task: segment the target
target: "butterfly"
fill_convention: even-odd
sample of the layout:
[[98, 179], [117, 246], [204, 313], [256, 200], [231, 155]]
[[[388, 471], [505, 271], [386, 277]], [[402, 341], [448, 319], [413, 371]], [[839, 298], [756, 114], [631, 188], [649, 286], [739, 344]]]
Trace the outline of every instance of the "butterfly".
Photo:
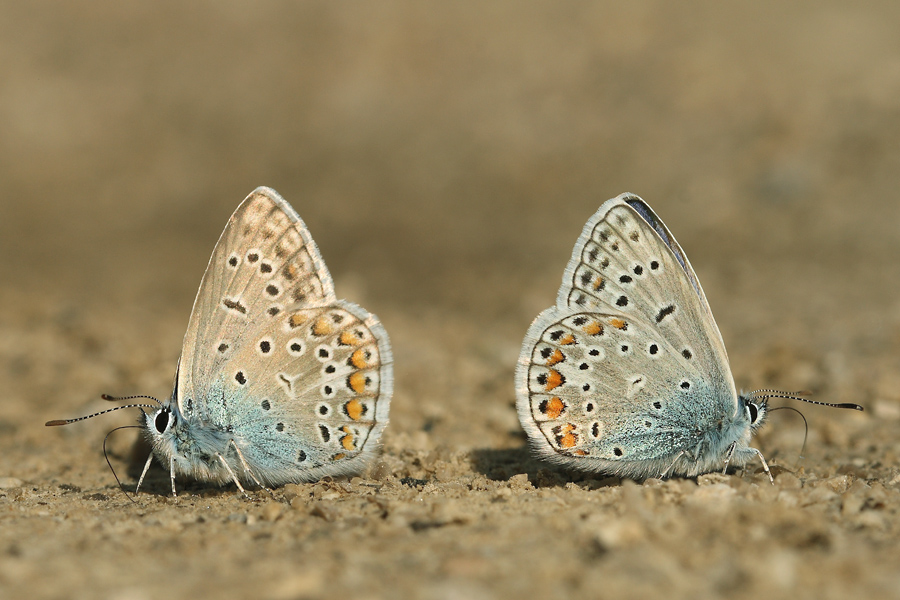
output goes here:
[[[243, 493], [242, 483], [266, 487], [359, 472], [375, 453], [388, 418], [393, 383], [392, 356], [388, 336], [377, 317], [354, 303], [335, 298], [333, 280], [308, 230], [293, 208], [272, 189], [260, 186], [238, 206], [218, 240], [200, 284], [178, 362], [173, 392], [167, 402], [121, 406], [102, 412], [135, 407], [141, 409], [140, 426], [152, 449], [137, 486], [138, 490], [154, 457], [169, 469], [174, 496], [176, 475], [219, 484], [233, 481]], [[46, 425], [63, 425], [97, 415], [50, 422]]]
[[863, 410], [856, 404], [825, 404], [774, 390], [758, 390], [743, 395], [736, 391], [724, 343], [698, 278], [684, 252], [663, 222], [640, 197], [626, 193], [604, 203], [585, 225], [563, 275], [555, 306], [543, 311], [531, 324], [524, 339], [515, 374], [518, 415], [536, 455], [564, 467], [637, 478], [698, 475], [758, 458], [772, 481], [772, 475], [760, 450], [749, 445], [752, 437], [765, 422], [771, 397], [785, 397], [830, 406]]

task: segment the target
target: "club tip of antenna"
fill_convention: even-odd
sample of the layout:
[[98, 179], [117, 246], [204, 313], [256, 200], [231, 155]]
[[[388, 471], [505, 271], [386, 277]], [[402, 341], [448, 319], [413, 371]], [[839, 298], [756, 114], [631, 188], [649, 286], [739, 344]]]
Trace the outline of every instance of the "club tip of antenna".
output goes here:
[[59, 426], [68, 424], [69, 421], [65, 420], [52, 420], [47, 422], [46, 421], [45, 426]]
[[864, 411], [864, 407], [860, 405], [853, 403], [842, 403], [834, 405], [838, 408], [851, 409], [860, 411]]

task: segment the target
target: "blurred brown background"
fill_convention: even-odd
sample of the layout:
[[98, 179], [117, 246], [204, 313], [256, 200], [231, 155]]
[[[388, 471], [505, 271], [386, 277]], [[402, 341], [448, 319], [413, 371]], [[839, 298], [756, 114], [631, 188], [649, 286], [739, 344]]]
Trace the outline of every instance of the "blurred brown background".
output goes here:
[[[900, 204], [896, 190], [900, 153], [900, 5], [888, 1], [795, 3], [313, 2], [56, 2], [0, 3], [0, 411], [0, 587], [15, 596], [133, 598], [229, 591], [271, 597], [319, 597], [329, 591], [364, 597], [501, 598], [543, 593], [720, 595], [897, 595], [900, 582], [891, 561], [900, 527], [900, 472], [896, 464], [900, 418]], [[196, 485], [172, 503], [161, 470], [136, 509], [117, 491], [99, 450], [103, 433], [133, 414], [51, 431], [42, 422], [104, 407], [99, 392], [167, 394], [195, 290], [214, 244], [232, 210], [258, 184], [276, 188], [304, 217], [335, 279], [337, 292], [379, 315], [393, 340], [397, 386], [384, 451], [392, 474], [364, 492], [301, 485], [300, 509], [260, 508], [231, 491]], [[819, 401], [865, 403], [864, 415], [802, 407], [811, 424], [805, 464], [796, 468], [803, 429], [796, 416], [775, 414], [759, 444], [784, 469], [772, 497], [751, 476], [714, 483], [735, 493], [691, 513], [700, 486], [676, 480], [654, 490], [548, 469], [530, 461], [515, 414], [512, 371], [529, 320], [554, 300], [564, 266], [583, 224], [603, 201], [624, 191], [640, 194], [666, 222], [693, 261], [720, 325], [739, 387], [813, 388]], [[125, 433], [111, 457], [126, 480], [129, 437]], [[643, 494], [650, 508], [624, 516], [622, 496]], [[660, 532], [698, 521], [672, 538]]]

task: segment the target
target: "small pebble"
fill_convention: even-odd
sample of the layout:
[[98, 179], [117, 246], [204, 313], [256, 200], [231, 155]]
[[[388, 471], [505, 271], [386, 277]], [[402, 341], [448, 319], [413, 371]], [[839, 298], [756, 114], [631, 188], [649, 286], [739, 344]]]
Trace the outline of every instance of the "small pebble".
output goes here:
[[276, 521], [283, 511], [283, 507], [280, 503], [274, 502], [269, 502], [262, 507], [260, 518], [265, 521]]

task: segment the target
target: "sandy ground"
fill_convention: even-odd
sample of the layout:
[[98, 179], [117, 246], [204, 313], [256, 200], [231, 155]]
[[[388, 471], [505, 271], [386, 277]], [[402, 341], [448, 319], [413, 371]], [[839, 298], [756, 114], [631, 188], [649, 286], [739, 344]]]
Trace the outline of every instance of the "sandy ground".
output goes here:
[[[237, 3], [5, 2], [0, 7], [0, 594], [4, 598], [423, 598], [427, 599], [578, 598], [872, 598], [900, 596], [900, 269], [900, 144], [900, 4], [886, 1], [863, 3], [509, 3], [491, 3]], [[169, 497], [167, 473], [157, 467], [134, 504], [117, 487], [100, 449], [106, 432], [135, 418], [121, 413], [64, 428], [46, 429], [43, 422], [108, 407], [99, 393], [167, 395], [194, 295], [210, 252], [228, 216], [246, 194], [263, 183], [279, 190], [306, 220], [335, 278], [337, 292], [378, 314], [391, 335], [396, 359], [396, 390], [382, 458], [358, 478], [292, 485], [245, 499], [232, 488], [180, 481], [178, 498]], [[577, 233], [602, 201], [626, 190], [643, 195], [675, 233], [697, 270], [723, 333], [738, 386], [813, 390], [818, 401], [863, 403], [864, 414], [800, 405], [810, 425], [804, 458], [802, 419], [787, 410], [775, 413], [756, 440], [777, 476], [773, 487], [754, 465], [733, 474], [641, 483], [561, 471], [532, 459], [514, 410], [513, 369], [524, 333], [535, 314], [551, 304]], [[110, 461], [131, 487], [145, 455], [128, 429], [109, 438]]]

